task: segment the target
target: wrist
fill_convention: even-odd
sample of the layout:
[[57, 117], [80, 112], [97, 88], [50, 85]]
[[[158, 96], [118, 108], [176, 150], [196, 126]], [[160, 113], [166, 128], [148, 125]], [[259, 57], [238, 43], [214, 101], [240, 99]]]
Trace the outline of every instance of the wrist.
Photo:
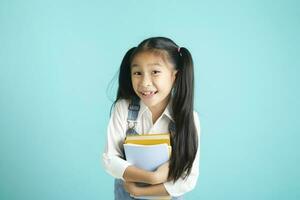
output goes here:
[[133, 190], [132, 195], [137, 196], [141, 196], [142, 194], [141, 188], [139, 186], [135, 186]]
[[159, 184], [160, 182], [160, 177], [158, 172], [156, 171], [150, 173], [152, 173], [151, 183], [150, 184], [154, 185], [155, 184]]

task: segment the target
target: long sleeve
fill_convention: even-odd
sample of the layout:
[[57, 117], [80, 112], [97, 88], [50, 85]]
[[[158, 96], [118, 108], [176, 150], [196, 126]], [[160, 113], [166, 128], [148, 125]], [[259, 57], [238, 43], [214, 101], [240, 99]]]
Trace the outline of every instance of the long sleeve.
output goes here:
[[198, 148], [194, 162], [190, 174], [186, 179], [180, 178], [174, 183], [173, 181], [165, 182], [164, 185], [168, 193], [172, 196], [180, 196], [187, 192], [191, 191], [196, 185], [199, 174], [199, 167], [200, 147], [200, 123], [198, 115], [195, 111], [194, 114], [194, 118], [197, 134], [198, 132]]
[[114, 108], [111, 116], [109, 122], [107, 129], [107, 139], [106, 144], [102, 158], [103, 164], [106, 172], [116, 178], [123, 179], [123, 174], [126, 168], [130, 165], [132, 165], [123, 159], [122, 146], [126, 135], [125, 131], [126, 127], [126, 113], [127, 108], [123, 105], [126, 104], [125, 100], [120, 100], [122, 101], [117, 102]]

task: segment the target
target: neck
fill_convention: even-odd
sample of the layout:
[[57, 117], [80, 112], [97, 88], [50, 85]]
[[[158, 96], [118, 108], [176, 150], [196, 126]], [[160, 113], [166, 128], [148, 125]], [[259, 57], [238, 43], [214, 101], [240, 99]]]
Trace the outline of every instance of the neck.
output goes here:
[[158, 118], [159, 118], [166, 108], [168, 104], [170, 96], [169, 98], [169, 96], [165, 98], [161, 104], [160, 102], [160, 104], [149, 107], [150, 110], [152, 114], [152, 118], [153, 124], [155, 123]]

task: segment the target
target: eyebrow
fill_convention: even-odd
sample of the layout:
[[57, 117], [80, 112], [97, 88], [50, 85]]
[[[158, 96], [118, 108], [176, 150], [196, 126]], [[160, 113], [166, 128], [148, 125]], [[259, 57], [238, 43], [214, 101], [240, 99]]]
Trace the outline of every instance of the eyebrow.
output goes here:
[[[161, 64], [159, 63], [151, 63], [146, 66], [161, 66]], [[131, 67], [139, 67], [139, 65], [138, 64], [135, 64], [131, 65]]]

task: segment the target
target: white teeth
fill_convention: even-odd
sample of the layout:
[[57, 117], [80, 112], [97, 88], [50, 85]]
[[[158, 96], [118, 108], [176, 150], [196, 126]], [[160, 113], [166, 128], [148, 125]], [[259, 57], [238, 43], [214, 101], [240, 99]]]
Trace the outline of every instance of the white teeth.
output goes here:
[[154, 94], [156, 92], [150, 91], [152, 92], [142, 92], [142, 94], [146, 96]]

